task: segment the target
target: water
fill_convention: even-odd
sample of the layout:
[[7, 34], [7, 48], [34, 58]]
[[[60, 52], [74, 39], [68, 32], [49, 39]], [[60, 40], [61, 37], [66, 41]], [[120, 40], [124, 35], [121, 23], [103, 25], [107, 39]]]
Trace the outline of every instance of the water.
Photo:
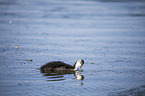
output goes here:
[[[141, 96], [145, 95], [145, 24], [145, 0], [72, 0], [27, 0], [23, 1], [19, 0], [0, 0], [0, 90], [1, 96], [27, 96], [36, 96], [55, 95], [66, 96], [70, 95], [75, 96], [115, 96], [119, 95], [128, 96], [128, 95], [135, 96]], [[40, 72], [39, 68], [44, 64], [51, 61], [55, 61], [59, 60], [73, 65], [78, 59], [84, 59], [85, 63], [83, 67], [83, 71], [80, 75], [85, 79], [78, 80], [76, 74], [56, 74], [51, 76]]]

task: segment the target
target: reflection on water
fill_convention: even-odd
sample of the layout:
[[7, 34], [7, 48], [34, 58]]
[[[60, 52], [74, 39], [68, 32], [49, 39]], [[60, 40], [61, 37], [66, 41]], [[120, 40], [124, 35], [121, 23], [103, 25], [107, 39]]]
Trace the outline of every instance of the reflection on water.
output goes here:
[[[44, 74], [42, 75], [47, 77], [47, 81], [59, 81], [66, 80], [65, 75], [72, 74], [74, 74], [75, 78], [75, 79], [79, 80], [83, 80], [84, 78], [84, 77], [81, 72], [77, 71], [65, 72], [66, 71], [62, 72], [63, 71], [55, 73], [54, 72], [50, 73], [42, 73]], [[81, 84], [82, 85], [83, 85], [82, 81]], [[72, 78], [73, 78], [73, 77], [72, 76]]]
[[77, 80], [83, 80], [84, 78], [84, 76], [80, 73], [82, 72], [76, 71], [75, 70], [75, 75]]

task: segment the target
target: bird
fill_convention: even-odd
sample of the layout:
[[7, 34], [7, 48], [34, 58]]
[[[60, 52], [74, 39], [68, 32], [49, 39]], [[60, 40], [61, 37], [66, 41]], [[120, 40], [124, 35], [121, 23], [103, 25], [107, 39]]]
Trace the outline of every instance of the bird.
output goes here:
[[61, 61], [55, 61], [49, 62], [46, 64], [42, 66], [41, 67], [40, 69], [41, 73], [44, 73], [57, 72], [55, 73], [60, 72], [68, 72], [77, 70], [81, 70], [82, 65], [83, 67], [84, 61], [85, 60], [80, 59], [77, 61], [76, 62], [73, 66], [65, 63]]

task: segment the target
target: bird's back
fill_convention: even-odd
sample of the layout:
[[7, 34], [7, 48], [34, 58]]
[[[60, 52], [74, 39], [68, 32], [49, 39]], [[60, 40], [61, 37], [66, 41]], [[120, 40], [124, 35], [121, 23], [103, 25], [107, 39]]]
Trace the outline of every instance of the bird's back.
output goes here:
[[62, 70], [68, 70], [73, 69], [73, 66], [70, 65], [60, 61], [53, 61], [55, 62], [50, 62], [46, 64], [41, 67], [41, 72], [48, 72]]

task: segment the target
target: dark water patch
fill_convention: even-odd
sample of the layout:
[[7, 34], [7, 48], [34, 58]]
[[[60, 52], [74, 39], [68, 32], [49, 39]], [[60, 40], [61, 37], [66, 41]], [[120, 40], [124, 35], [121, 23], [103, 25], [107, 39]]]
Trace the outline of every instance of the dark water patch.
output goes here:
[[14, 5], [16, 2], [16, 0], [10, 1], [12, 0], [1, 0], [0, 3], [0, 5]]
[[143, 16], [144, 18], [145, 14], [133, 14], [131, 15], [136, 17], [139, 16]]
[[[104, 2], [145, 2], [144, 0], [127, 0], [129, 1], [125, 0], [100, 0], [99, 1]], [[93, 1], [97, 1], [99, 0], [93, 0]]]
[[129, 91], [124, 91], [117, 93], [113, 93], [115, 94], [111, 93], [107, 96], [144, 96], [145, 94], [145, 86], [144, 85], [142, 86], [128, 90]]

